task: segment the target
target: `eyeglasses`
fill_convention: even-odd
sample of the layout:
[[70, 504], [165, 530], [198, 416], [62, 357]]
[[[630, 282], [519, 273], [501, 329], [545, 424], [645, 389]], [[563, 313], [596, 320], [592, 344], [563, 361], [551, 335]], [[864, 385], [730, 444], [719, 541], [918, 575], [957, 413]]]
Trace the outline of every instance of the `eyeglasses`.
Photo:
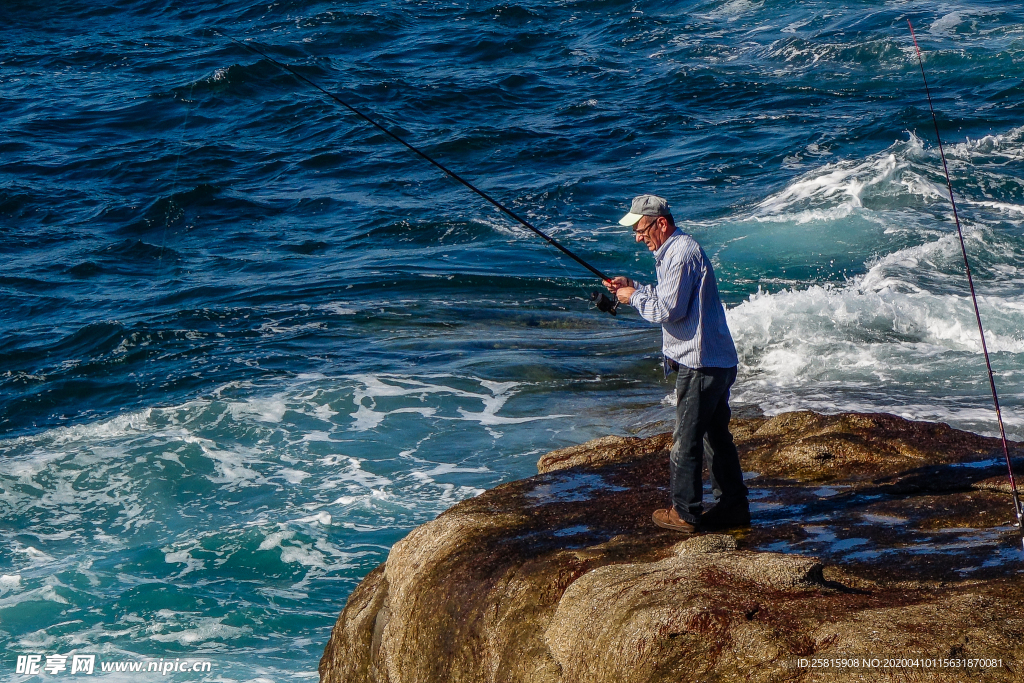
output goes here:
[[646, 228], [641, 229], [633, 228], [633, 233], [636, 235], [644, 235], [650, 231], [653, 228], [657, 226], [657, 219], [653, 220]]

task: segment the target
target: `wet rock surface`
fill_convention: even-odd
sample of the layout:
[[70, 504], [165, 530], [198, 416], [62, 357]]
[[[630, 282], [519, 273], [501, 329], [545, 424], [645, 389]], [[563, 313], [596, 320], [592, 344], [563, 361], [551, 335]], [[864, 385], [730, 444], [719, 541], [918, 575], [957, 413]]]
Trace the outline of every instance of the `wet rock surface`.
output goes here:
[[[319, 668], [324, 682], [522, 681], [526, 682], [613, 681], [1024, 680], [1024, 567], [999, 441], [936, 425], [876, 414], [823, 415], [801, 412], [732, 422], [750, 488], [753, 523], [749, 529], [688, 537], [652, 525], [651, 510], [667, 505], [669, 434], [644, 439], [609, 437], [542, 456], [536, 477], [506, 484], [457, 505], [409, 534], [352, 594], [335, 627]], [[797, 666], [799, 658], [910, 657], [1001, 659], [990, 667], [823, 670]]]

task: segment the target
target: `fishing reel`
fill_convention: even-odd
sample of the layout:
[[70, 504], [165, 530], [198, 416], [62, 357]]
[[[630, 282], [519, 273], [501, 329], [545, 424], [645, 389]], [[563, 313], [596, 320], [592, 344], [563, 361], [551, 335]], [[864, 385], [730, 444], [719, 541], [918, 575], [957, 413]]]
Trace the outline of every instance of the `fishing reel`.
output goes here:
[[596, 290], [591, 292], [590, 298], [598, 310], [609, 313], [614, 316], [619, 303], [617, 300], [613, 302], [603, 291]]

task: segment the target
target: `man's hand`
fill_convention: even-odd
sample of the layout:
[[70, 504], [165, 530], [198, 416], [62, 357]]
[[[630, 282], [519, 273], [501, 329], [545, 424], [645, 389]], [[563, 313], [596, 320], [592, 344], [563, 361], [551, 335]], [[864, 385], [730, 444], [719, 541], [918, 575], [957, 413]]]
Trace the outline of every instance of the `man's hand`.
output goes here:
[[610, 280], [604, 280], [603, 283], [610, 292], [614, 294], [619, 288], [632, 286], [632, 281], [623, 276], [618, 276]]
[[610, 280], [605, 280], [604, 283], [609, 292], [615, 295], [619, 302], [627, 305], [635, 289], [631, 280], [623, 276], [618, 276]]

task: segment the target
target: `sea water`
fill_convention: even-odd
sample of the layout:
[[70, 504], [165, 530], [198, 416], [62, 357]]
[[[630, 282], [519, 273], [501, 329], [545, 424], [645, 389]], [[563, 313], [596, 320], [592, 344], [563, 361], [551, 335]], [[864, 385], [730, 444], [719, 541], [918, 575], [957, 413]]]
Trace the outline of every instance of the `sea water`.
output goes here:
[[681, 228], [695, 235], [713, 259], [741, 360], [733, 406], [744, 411], [883, 411], [993, 434], [995, 426], [981, 349], [928, 107], [905, 19], [915, 23], [937, 111], [1009, 434], [1024, 439], [1024, 125], [1021, 101], [1024, 13], [1005, 3], [944, 4], [747, 1], [354, 2], [17, 4], [0, 9], [0, 224], [4, 262], [0, 284], [0, 679], [21, 681], [16, 657], [91, 654], [101, 662], [209, 660], [211, 673], [168, 675], [175, 680], [285, 681], [312, 678], [333, 623], [351, 590], [405, 533], [448, 507], [501, 482], [530, 475], [540, 453], [606, 434], [647, 434], [668, 428], [671, 387], [659, 368], [660, 332], [623, 306], [615, 318], [590, 308], [591, 275], [427, 164], [293, 77], [226, 39], [247, 40], [366, 111], [607, 272], [650, 282], [653, 259], [617, 222], [636, 193], [667, 196]]

